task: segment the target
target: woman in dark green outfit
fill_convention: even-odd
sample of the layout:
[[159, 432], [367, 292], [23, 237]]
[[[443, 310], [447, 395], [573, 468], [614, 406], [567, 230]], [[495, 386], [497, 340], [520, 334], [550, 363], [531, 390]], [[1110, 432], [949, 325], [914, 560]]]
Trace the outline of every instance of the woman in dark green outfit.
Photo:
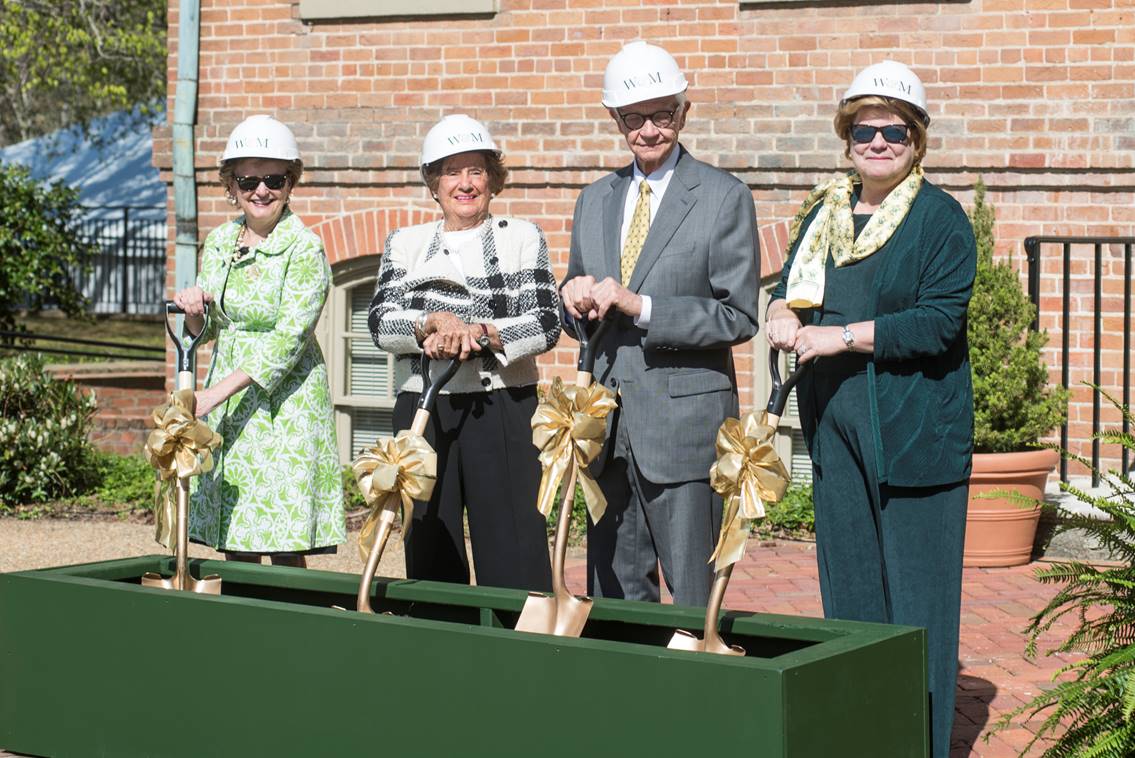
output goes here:
[[820, 586], [826, 617], [914, 625], [928, 629], [932, 756], [947, 758], [954, 713], [963, 546], [973, 430], [972, 386], [966, 335], [966, 313], [975, 273], [976, 250], [970, 222], [957, 201], [922, 177], [928, 120], [923, 85], [908, 67], [887, 60], [861, 71], [841, 101], [834, 123], [855, 171], [814, 188], [792, 224], [789, 258], [768, 310], [767, 338], [773, 347], [797, 352], [799, 362], [814, 365], [797, 389], [804, 434], [813, 460], [815, 519]]

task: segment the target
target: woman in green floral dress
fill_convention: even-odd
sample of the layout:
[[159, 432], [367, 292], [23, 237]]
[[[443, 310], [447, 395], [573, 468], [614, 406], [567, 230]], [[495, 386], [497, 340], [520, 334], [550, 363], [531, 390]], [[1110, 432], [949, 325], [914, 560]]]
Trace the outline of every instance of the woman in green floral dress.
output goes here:
[[[345, 520], [340, 470], [326, 365], [313, 333], [330, 287], [330, 270], [321, 242], [288, 207], [289, 197], [303, 170], [294, 136], [285, 125], [268, 116], [252, 116], [234, 129], [221, 160], [220, 177], [230, 202], [243, 214], [216, 229], [206, 238], [197, 285], [178, 292], [173, 300], [186, 311], [186, 327], [194, 334], [205, 328], [206, 338], [214, 340], [212, 360], [204, 389], [197, 391], [197, 412], [224, 438], [212, 471], [200, 477], [191, 497], [189, 538], [225, 552], [229, 559], [258, 561], [267, 553], [274, 564], [305, 566], [305, 554], [334, 551], [345, 538]], [[203, 316], [205, 303], [211, 304], [207, 324]]]

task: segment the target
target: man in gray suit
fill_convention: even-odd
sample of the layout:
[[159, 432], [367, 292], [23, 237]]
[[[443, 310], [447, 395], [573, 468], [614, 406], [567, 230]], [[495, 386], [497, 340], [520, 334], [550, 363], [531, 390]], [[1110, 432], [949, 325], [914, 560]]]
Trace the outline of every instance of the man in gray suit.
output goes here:
[[618, 392], [619, 408], [610, 418], [607, 443], [592, 469], [609, 502], [605, 517], [588, 528], [588, 591], [593, 595], [657, 601], [659, 596], [658, 562], [676, 603], [702, 606], [707, 602], [713, 573], [708, 561], [721, 524], [721, 501], [709, 487], [708, 474], [715, 457], [715, 437], [722, 420], [739, 412], [731, 348], [756, 334], [760, 259], [751, 191], [734, 176], [694, 159], [677, 141], [690, 107], [685, 95], [687, 83], [673, 58], [662, 48], [639, 41], [628, 44], [607, 64], [603, 100], [634, 156], [633, 163], [584, 188], [575, 206], [568, 271], [561, 290], [569, 331], [582, 320], [610, 317], [616, 320], [598, 348], [595, 378]]

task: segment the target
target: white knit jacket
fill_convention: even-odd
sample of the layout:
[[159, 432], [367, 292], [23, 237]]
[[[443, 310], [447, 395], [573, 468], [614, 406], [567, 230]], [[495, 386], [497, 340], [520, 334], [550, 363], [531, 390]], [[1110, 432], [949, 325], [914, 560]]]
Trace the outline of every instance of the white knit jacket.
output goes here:
[[533, 223], [512, 218], [489, 216], [481, 227], [479, 251], [472, 245], [463, 246], [460, 269], [451, 261], [442, 239], [440, 221], [395, 230], [386, 239], [376, 290], [369, 309], [368, 323], [375, 345], [395, 355], [395, 380], [400, 391], [421, 392], [421, 350], [414, 335], [414, 323], [422, 312], [449, 311], [468, 323], [491, 323], [497, 328], [504, 351], [471, 357], [442, 391], [452, 393], [467, 393], [531, 385], [539, 381], [534, 357], [554, 347], [561, 330], [557, 283], [551, 270], [547, 246], [542, 230]]

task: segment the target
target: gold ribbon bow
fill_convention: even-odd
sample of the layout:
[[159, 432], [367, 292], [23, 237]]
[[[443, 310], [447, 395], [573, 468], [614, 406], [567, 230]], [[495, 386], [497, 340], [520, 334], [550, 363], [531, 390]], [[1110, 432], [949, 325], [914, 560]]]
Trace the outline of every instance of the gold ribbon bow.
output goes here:
[[717, 461], [711, 466], [710, 479], [711, 487], [725, 499], [725, 510], [719, 542], [709, 560], [716, 559], [715, 570], [719, 571], [736, 562], [743, 556], [750, 520], [765, 516], [764, 502], [777, 502], [783, 497], [789, 482], [789, 474], [773, 446], [774, 428], [767, 423], [767, 411], [761, 411], [759, 418], [754, 411], [740, 419], [728, 418], [720, 427], [716, 441]]
[[364, 451], [352, 464], [354, 475], [366, 502], [371, 509], [360, 533], [359, 548], [361, 557], [365, 562], [374, 543], [380, 515], [386, 507], [400, 501], [402, 507], [403, 539], [408, 535], [412, 519], [414, 500], [430, 500], [436, 482], [437, 454], [423, 437], [405, 429], [394, 438], [387, 437], [379, 438], [374, 446]]
[[173, 543], [176, 520], [176, 480], [210, 472], [213, 467], [212, 451], [222, 445], [222, 438], [205, 423], [195, 418], [196, 401], [194, 391], [189, 389], [175, 390], [167, 402], [151, 411], [156, 428], [148, 435], [144, 448], [145, 459], [157, 470], [159, 479], [156, 486], [155, 539], [168, 549]]
[[588, 387], [566, 385], [557, 376], [531, 419], [533, 444], [540, 450], [539, 458], [543, 469], [538, 495], [537, 509], [547, 518], [553, 509], [557, 490], [572, 459], [577, 467], [577, 480], [581, 486], [592, 521], [597, 523], [604, 514], [607, 503], [597, 483], [586, 469], [601, 451], [606, 430], [606, 417], [616, 406], [615, 394], [603, 385], [594, 383]]

